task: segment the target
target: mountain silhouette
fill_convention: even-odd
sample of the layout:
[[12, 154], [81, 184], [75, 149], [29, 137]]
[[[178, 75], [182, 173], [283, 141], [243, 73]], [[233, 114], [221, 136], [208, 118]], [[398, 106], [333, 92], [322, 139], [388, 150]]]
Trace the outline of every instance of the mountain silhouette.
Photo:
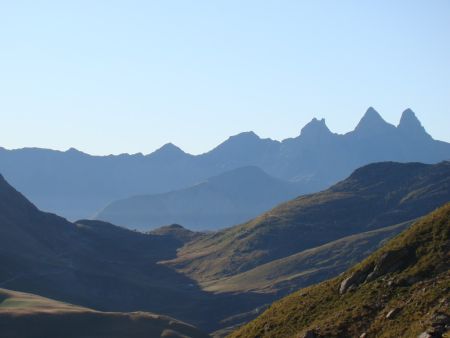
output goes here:
[[346, 177], [357, 168], [370, 163], [384, 161], [434, 163], [450, 159], [450, 143], [434, 140], [425, 130], [411, 109], [404, 110], [398, 126], [388, 124], [372, 106], [367, 111], [355, 129], [345, 134], [332, 133], [323, 120], [314, 119], [302, 128], [300, 135], [280, 141], [261, 138], [252, 132], [245, 132], [231, 137], [210, 151], [196, 156], [188, 154], [173, 144], [167, 144], [151, 154], [127, 154], [103, 156], [92, 156], [73, 149], [64, 152], [45, 149], [29, 148], [13, 150], [0, 149], [0, 172], [20, 191], [36, 203], [39, 208], [60, 214], [72, 220], [91, 217], [112, 202], [138, 195], [159, 194], [191, 187], [216, 175], [245, 166], [257, 166], [271, 176], [283, 180], [298, 183], [304, 192], [315, 192], [326, 188]]
[[232, 170], [210, 178], [206, 181], [185, 189], [159, 194], [137, 196], [122, 200], [116, 201], [110, 204], [96, 215], [96, 219], [107, 221], [112, 223], [142, 230], [149, 230], [163, 224], [179, 223], [190, 229], [201, 230], [208, 230], [221, 228], [244, 222], [280, 203], [298, 196], [302, 191], [300, 185], [271, 177], [255, 166], [249, 166]]

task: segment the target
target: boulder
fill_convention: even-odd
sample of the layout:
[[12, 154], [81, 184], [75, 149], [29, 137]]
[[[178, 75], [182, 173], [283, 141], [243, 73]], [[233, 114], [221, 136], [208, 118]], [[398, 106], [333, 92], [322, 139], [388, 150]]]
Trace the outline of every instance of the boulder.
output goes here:
[[303, 338], [318, 338], [318, 336], [315, 332], [314, 330], [310, 330], [306, 331], [302, 337]]
[[410, 247], [404, 247], [399, 249], [387, 251], [378, 259], [373, 270], [367, 277], [366, 281], [371, 281], [379, 277], [389, 273], [400, 271], [404, 269], [410, 265], [415, 262], [416, 258], [414, 248]]
[[395, 308], [391, 310], [390, 310], [386, 316], [386, 319], [394, 319], [396, 315], [400, 312], [400, 308]]
[[396, 272], [404, 269], [416, 260], [415, 252], [414, 248], [409, 247], [405, 247], [400, 249], [392, 250], [386, 252], [378, 259], [376, 263], [369, 264], [362, 269], [355, 272], [349, 277], [345, 279], [341, 282], [339, 292], [343, 294], [354, 289], [364, 282], [368, 282], [373, 280], [388, 273]]
[[435, 327], [441, 326], [445, 327], [445, 326], [450, 324], [450, 317], [444, 313], [438, 313], [434, 314], [431, 321], [432, 321], [432, 326]]
[[355, 272], [349, 277], [343, 280], [340, 285], [340, 289], [339, 290], [340, 294], [343, 294], [348, 291], [355, 288], [365, 281], [368, 275], [373, 269], [374, 268], [373, 264], [370, 264], [361, 270]]
[[418, 337], [419, 338], [433, 338], [431, 334], [425, 331], [426, 332], [422, 332]]

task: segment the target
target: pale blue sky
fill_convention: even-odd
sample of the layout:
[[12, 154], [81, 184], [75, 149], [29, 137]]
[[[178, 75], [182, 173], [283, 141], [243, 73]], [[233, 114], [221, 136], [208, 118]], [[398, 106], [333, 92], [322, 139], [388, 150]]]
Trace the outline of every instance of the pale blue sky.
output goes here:
[[167, 142], [173, 142], [190, 153], [200, 153], [208, 150], [231, 135], [243, 131], [253, 130], [262, 137], [280, 139], [298, 135], [302, 126], [314, 117], [325, 118], [330, 129], [340, 133], [352, 130], [368, 106], [374, 106], [388, 122], [397, 124], [402, 111], [409, 106], [414, 110], [426, 128], [435, 138], [450, 141], [450, 1], [386, 1], [282, 1], [232, 1], [151, 1], [113, 0], [41, 1], [0, 1], [0, 146], [11, 148], [37, 146], [63, 150], [72, 147], [94, 154], [150, 152]]

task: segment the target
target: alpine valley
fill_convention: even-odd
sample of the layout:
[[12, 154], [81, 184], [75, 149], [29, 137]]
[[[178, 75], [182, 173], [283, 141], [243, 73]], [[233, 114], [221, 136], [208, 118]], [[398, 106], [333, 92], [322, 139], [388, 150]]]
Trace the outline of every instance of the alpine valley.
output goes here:
[[373, 108], [369, 108], [355, 129], [344, 135], [332, 133], [322, 120], [315, 119], [305, 126], [298, 137], [281, 141], [260, 138], [252, 132], [235, 135], [207, 153], [194, 156], [169, 143], [150, 155], [93, 156], [71, 149], [65, 152], [33, 148], [10, 150], [0, 149], [0, 239], [0, 336], [9, 338], [110, 337], [300, 337], [448, 337], [450, 329], [450, 143], [433, 140], [410, 109], [403, 112], [398, 127], [385, 122]]

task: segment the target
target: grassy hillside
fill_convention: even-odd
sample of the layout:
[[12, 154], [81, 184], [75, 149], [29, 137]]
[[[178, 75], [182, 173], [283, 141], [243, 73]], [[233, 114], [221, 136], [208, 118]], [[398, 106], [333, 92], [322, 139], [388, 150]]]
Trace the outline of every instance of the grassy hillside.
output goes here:
[[380, 247], [385, 241], [399, 233], [411, 225], [412, 221], [350, 236], [314, 248], [305, 250], [290, 256], [275, 260], [239, 274], [202, 284], [204, 290], [214, 292], [243, 292], [276, 293], [281, 295], [292, 292], [302, 287], [314, 284], [337, 275], [366, 257]]
[[322, 192], [297, 198], [281, 205], [248, 222], [202, 238], [187, 245], [178, 252], [178, 258], [169, 263], [180, 271], [202, 283], [227, 277], [250, 270], [260, 265], [354, 234], [377, 229], [417, 218], [450, 200], [450, 161], [434, 165], [411, 163], [404, 164], [387, 162], [368, 165], [355, 171], [349, 178]]
[[439, 337], [447, 330], [450, 321], [450, 202], [417, 222], [410, 228], [392, 240], [365, 260], [337, 278], [303, 289], [275, 303], [259, 317], [231, 335], [231, 337], [355, 337], [416, 337], [421, 333], [427, 331], [430, 337]]
[[166, 225], [153, 230], [147, 233], [156, 236], [161, 236], [162, 238], [166, 238], [174, 241], [179, 244], [180, 247], [185, 244], [196, 239], [198, 239], [204, 235], [204, 233], [192, 231], [187, 229], [182, 226], [178, 224], [169, 224], [171, 225]]
[[56, 301], [31, 294], [0, 289], [0, 336], [11, 338], [58, 338], [62, 337], [73, 338], [117, 338], [128, 337], [132, 338], [165, 337], [180, 337], [205, 338], [209, 336], [202, 333], [193, 327], [169, 317], [143, 312], [122, 313], [116, 312], [101, 312], [82, 307]]

